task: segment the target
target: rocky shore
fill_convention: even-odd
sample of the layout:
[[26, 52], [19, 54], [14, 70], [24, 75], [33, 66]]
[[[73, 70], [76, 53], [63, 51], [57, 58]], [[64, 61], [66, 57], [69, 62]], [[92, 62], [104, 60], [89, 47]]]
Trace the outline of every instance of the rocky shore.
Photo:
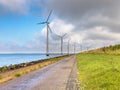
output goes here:
[[[48, 59], [44, 59], [30, 62], [23, 63], [12, 65], [0, 67], [0, 73], [4, 72], [18, 69], [29, 66], [39, 63], [41, 63], [52, 59], [50, 58]], [[59, 56], [58, 57], [54, 57], [54, 58], [58, 58], [63, 56]], [[65, 56], [66, 56], [66, 55], [65, 54]]]

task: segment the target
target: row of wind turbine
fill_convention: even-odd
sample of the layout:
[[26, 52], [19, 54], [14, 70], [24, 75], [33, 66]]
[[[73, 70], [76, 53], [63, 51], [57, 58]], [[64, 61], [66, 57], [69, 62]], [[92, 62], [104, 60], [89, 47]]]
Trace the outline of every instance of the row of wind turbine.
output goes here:
[[61, 39], [61, 55], [63, 55], [63, 39], [67, 34], [66, 33], [62, 35], [59, 35], [53, 32], [50, 27], [49, 24], [50, 24], [49, 20], [52, 13], [52, 10], [51, 10], [45, 22], [41, 22], [37, 24], [46, 24], [47, 28], [47, 32], [46, 43], [46, 56], [49, 56], [49, 31], [53, 33]]

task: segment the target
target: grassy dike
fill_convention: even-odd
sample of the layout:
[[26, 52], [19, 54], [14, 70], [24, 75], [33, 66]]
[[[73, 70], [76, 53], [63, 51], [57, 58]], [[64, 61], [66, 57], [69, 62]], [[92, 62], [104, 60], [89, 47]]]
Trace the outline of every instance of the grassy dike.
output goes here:
[[31, 72], [39, 69], [51, 64], [63, 59], [69, 56], [67, 56], [66, 54], [66, 56], [62, 56], [54, 58], [43, 60], [41, 62], [41, 60], [33, 62], [26, 63], [17, 65], [12, 65], [12, 69], [11, 66], [7, 67], [4, 67], [0, 69], [0, 84], [1, 84], [8, 81], [18, 77], [22, 76]]
[[78, 75], [80, 83], [80, 85], [79, 85], [81, 89], [79, 90], [120, 90], [120, 55], [108, 54], [78, 54], [77, 57], [77, 64], [79, 73]]

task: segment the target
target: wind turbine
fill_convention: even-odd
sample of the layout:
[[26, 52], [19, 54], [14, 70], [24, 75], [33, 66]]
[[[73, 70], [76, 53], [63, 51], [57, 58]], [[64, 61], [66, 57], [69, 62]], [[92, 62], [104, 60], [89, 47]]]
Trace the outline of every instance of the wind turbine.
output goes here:
[[48, 26], [48, 27], [50, 31], [51, 32], [57, 36], [61, 39], [61, 56], [63, 53], [63, 38], [68, 34], [66, 33], [62, 35], [59, 35], [52, 31], [49, 25]]
[[59, 35], [52, 31], [49, 25], [48, 24], [48, 28], [50, 31], [51, 32], [57, 36], [61, 39], [61, 56], [63, 53], [63, 38], [68, 34], [66, 33], [62, 35]]
[[80, 52], [82, 52], [82, 44], [80, 44]]
[[50, 25], [49, 20], [50, 16], [52, 12], [52, 10], [51, 10], [48, 16], [46, 21], [45, 22], [41, 22], [37, 24], [46, 24], [47, 28], [47, 32], [46, 43], [46, 56], [49, 56], [49, 23]]
[[69, 52], [70, 44], [69, 46], [70, 42], [70, 38], [68, 41], [68, 48], [67, 46], [68, 52], [68, 56], [70, 53]]
[[88, 46], [86, 48], [88, 52], [90, 50], [91, 46]]
[[61, 36], [59, 36], [61, 40], [61, 55], [63, 55], [63, 39], [67, 34], [66, 33]]
[[63, 55], [63, 38], [68, 34], [66, 33], [62, 35], [55, 34], [59, 37], [60, 37], [61, 41], [61, 55]]
[[76, 54], [76, 42], [74, 42], [74, 54]]

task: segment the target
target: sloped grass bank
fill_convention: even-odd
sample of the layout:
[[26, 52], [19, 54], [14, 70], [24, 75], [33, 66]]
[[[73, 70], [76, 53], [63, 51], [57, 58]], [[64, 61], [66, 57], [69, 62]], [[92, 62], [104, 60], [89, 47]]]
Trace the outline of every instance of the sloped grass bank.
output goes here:
[[108, 54], [78, 54], [77, 57], [77, 64], [79, 72], [79, 77], [80, 85], [79, 85], [81, 89], [82, 90], [120, 90], [120, 55]]
[[32, 62], [26, 63], [22, 64], [24, 63], [17, 65], [12, 65], [12, 69], [11, 66], [7, 67], [4, 67], [0, 69], [1, 70], [0, 73], [0, 84], [1, 84], [8, 81], [18, 77], [22, 76], [31, 72], [39, 69], [51, 64], [63, 59], [69, 56], [67, 56], [66, 54], [66, 56], [62, 56], [54, 58], [43, 60], [42, 61], [40, 60]]

